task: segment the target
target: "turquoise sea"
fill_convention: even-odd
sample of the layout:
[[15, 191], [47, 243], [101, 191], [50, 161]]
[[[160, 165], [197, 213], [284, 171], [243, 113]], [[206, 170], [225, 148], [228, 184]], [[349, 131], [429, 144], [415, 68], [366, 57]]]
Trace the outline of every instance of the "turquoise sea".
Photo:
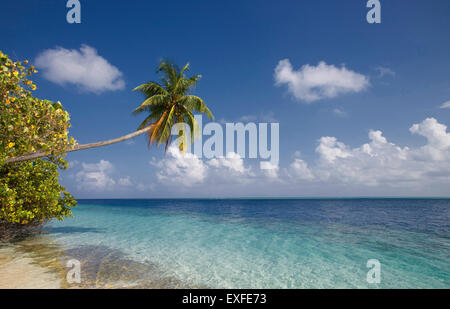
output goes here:
[[[93, 284], [102, 280], [105, 286], [243, 288], [450, 288], [450, 199], [197, 199], [163, 199], [131, 200], [80, 200], [72, 218], [47, 224], [47, 235], [64, 250], [68, 256], [81, 261], [83, 279]], [[366, 264], [369, 259], [377, 259], [381, 265], [381, 283], [368, 283], [366, 277], [369, 269]]]

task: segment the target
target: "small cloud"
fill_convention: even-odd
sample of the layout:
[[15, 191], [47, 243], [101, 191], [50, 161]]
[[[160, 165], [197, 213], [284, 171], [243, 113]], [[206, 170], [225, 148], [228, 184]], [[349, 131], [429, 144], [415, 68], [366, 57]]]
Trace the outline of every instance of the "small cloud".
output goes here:
[[280, 85], [287, 84], [289, 92], [297, 99], [309, 103], [319, 100], [330, 98], [334, 98], [341, 94], [352, 93], [357, 93], [363, 91], [370, 85], [369, 78], [361, 74], [348, 69], [344, 66], [339, 68], [333, 65], [328, 65], [322, 61], [316, 66], [312, 66], [308, 64], [304, 65], [298, 70], [294, 70], [288, 58], [280, 61], [275, 69], [275, 77], [276, 85]]
[[244, 115], [232, 120], [223, 118], [217, 121], [223, 125], [227, 123], [233, 123], [240, 122], [244, 123], [255, 122], [264, 122], [271, 123], [278, 122], [274, 112], [270, 111], [266, 112], [267, 111], [256, 114]]
[[144, 192], [149, 191], [153, 191], [156, 187], [156, 185], [154, 183], [146, 184], [139, 183], [137, 186], [137, 189], [140, 191]]
[[127, 187], [132, 186], [132, 182], [129, 176], [126, 177], [122, 178], [121, 177], [118, 181], [118, 184], [121, 186]]
[[189, 153], [183, 154], [175, 147], [169, 147], [167, 154], [167, 157], [162, 160], [158, 161], [154, 159], [149, 163], [161, 169], [157, 174], [157, 179], [161, 182], [169, 184], [179, 184], [187, 187], [192, 186], [198, 183], [202, 183], [206, 176], [207, 172], [207, 168], [203, 162], [196, 155]]
[[78, 184], [78, 189], [83, 189], [87, 191], [96, 191], [109, 190], [113, 188], [116, 183], [114, 179], [110, 175], [114, 169], [113, 165], [109, 161], [101, 160], [97, 163], [90, 163], [92, 164], [84, 163], [81, 164], [82, 168], [76, 175], [75, 178]]
[[243, 173], [248, 171], [244, 166], [244, 162], [240, 155], [234, 152], [230, 152], [224, 157], [222, 157], [214, 158], [208, 161], [208, 164], [216, 168], [222, 168], [227, 169], [231, 171], [239, 173]]
[[260, 115], [259, 119], [262, 121], [271, 123], [272, 122], [278, 122], [278, 121], [274, 113], [274, 112], [269, 111], [271, 112], [266, 112]]
[[334, 114], [340, 117], [347, 117], [348, 114], [344, 111], [340, 110], [342, 109], [337, 108], [336, 107], [333, 111]]
[[242, 116], [239, 118], [239, 122], [255, 122], [257, 119], [256, 115], [244, 115], [246, 116]]
[[261, 162], [260, 163], [260, 167], [262, 171], [263, 169], [264, 174], [270, 179], [277, 179], [279, 175], [278, 173], [279, 171], [279, 166], [267, 161], [263, 161]]
[[396, 73], [394, 71], [387, 67], [378, 66], [374, 68], [376, 69], [374, 70], [378, 73], [378, 77], [381, 78], [385, 76], [388, 76], [395, 77]]
[[70, 169], [74, 168], [80, 164], [81, 163], [77, 160], [71, 160], [73, 161], [69, 161], [69, 166], [68, 168]]
[[450, 101], [446, 101], [448, 102], [444, 102], [440, 107], [442, 109], [450, 109]]
[[277, 120], [274, 113], [270, 111], [268, 112], [261, 112], [260, 114], [256, 115], [247, 115], [241, 116], [238, 120], [238, 122], [242, 122], [246, 123], [251, 122], [269, 122], [269, 123], [273, 122], [277, 122]]
[[104, 58], [98, 55], [97, 50], [87, 45], [82, 45], [79, 51], [75, 49], [70, 50], [60, 47], [46, 50], [39, 54], [36, 59], [36, 66], [42, 70], [45, 78], [52, 82], [61, 85], [72, 84], [77, 86], [86, 91], [90, 92], [99, 93], [107, 91], [112, 91], [124, 89], [125, 83], [122, 77], [123, 74], [116, 67], [112, 65]]

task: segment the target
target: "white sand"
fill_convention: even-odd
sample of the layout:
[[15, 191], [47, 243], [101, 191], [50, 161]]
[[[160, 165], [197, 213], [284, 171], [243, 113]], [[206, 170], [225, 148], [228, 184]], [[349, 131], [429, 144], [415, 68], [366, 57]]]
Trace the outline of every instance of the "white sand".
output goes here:
[[19, 252], [11, 246], [7, 246], [3, 247], [0, 247], [0, 289], [54, 289], [61, 288], [61, 277], [54, 273], [49, 269], [38, 265], [30, 258], [23, 253]]

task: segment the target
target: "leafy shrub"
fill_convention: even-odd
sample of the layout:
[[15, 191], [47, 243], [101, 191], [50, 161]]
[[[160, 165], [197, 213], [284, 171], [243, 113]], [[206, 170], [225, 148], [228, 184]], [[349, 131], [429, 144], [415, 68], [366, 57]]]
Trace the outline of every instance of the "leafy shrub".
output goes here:
[[[72, 214], [70, 208], [76, 205], [74, 198], [58, 182], [58, 169], [66, 169], [68, 165], [64, 158], [66, 149], [75, 145], [75, 140], [69, 136], [70, 118], [68, 112], [63, 109], [61, 103], [38, 99], [32, 95], [32, 91], [36, 90], [36, 86], [29, 78], [32, 74], [37, 72], [33, 66], [28, 66], [28, 62], [13, 62], [4, 54], [0, 50], [0, 221], [16, 224], [26, 225], [35, 224], [52, 218], [61, 219]], [[49, 156], [44, 159], [14, 163], [6, 163], [7, 159], [36, 152], [44, 152]]]

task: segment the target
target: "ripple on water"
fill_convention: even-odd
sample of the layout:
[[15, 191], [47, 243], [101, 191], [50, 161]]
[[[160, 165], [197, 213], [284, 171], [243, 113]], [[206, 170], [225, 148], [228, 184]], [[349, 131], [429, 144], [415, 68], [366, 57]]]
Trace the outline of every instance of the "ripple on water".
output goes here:
[[[54, 241], [53, 237], [43, 234], [30, 236], [13, 243], [7, 243], [0, 244], [0, 288], [108, 288], [153, 288], [157, 289], [196, 288], [202, 287], [185, 283], [173, 277], [167, 275], [159, 269], [157, 265], [150, 262], [141, 263], [128, 258], [126, 254], [119, 250], [100, 245], [90, 245], [74, 247], [69, 249], [64, 249]], [[66, 267], [68, 260], [77, 259], [80, 263], [81, 284], [68, 283], [66, 279], [67, 272], [71, 269]]]

